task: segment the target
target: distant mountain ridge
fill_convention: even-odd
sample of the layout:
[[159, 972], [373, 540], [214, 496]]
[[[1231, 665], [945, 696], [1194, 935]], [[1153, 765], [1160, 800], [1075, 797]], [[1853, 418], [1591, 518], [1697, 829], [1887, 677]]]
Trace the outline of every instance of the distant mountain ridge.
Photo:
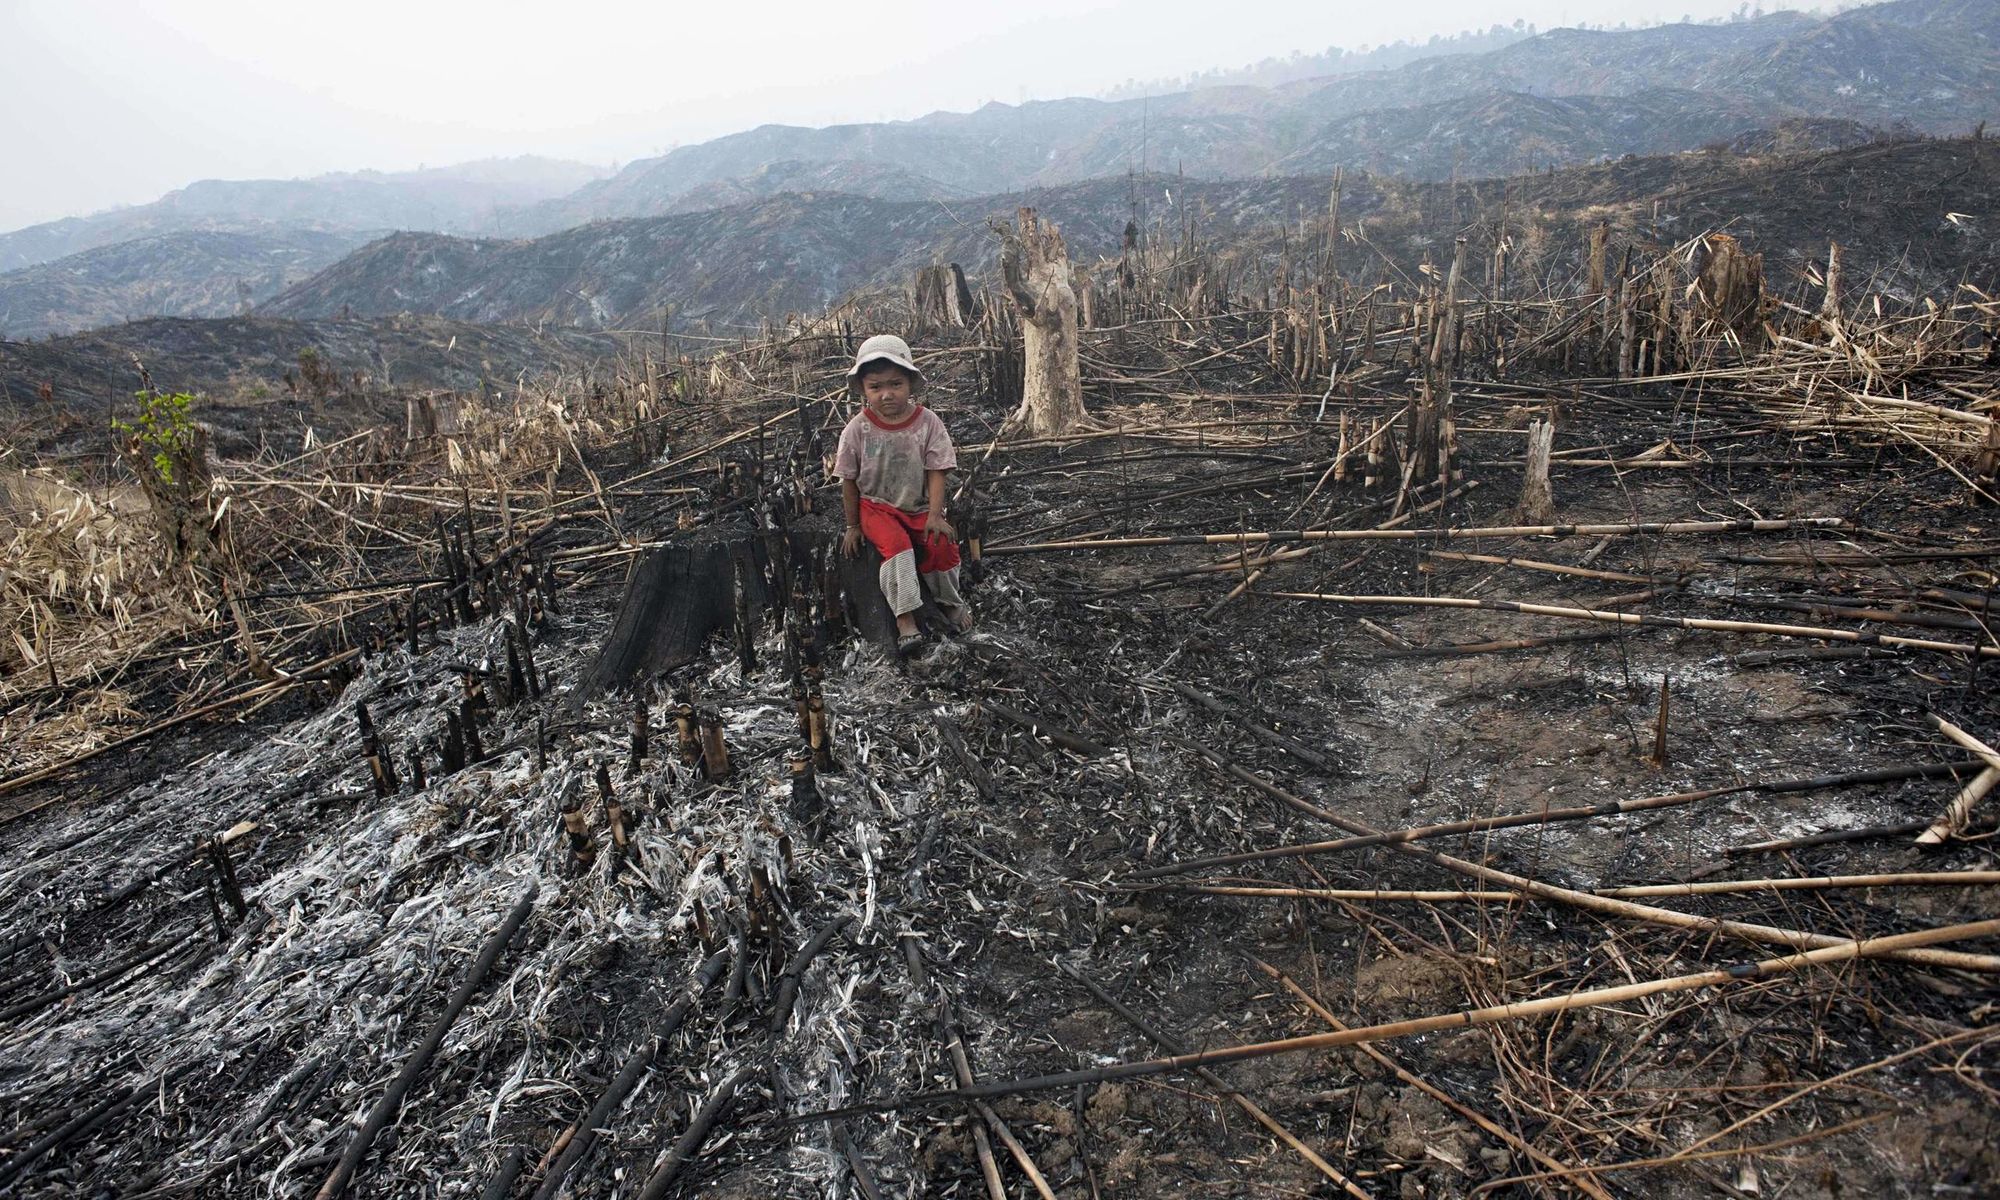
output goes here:
[[[1315, 174], [1229, 182], [1166, 176], [1108, 179], [958, 201], [886, 200], [840, 193], [791, 195], [673, 216], [598, 222], [525, 241], [404, 234], [374, 242], [266, 303], [263, 313], [296, 318], [411, 312], [473, 322], [557, 323], [597, 329], [653, 328], [666, 305], [681, 317], [730, 323], [818, 310], [856, 292], [904, 289], [918, 266], [955, 261], [975, 275], [991, 269], [998, 244], [987, 224], [1031, 203], [1059, 225], [1078, 264], [1116, 254], [1137, 202], [1155, 215], [1193, 213], [1204, 239], [1238, 254], [1258, 279], [1290, 228], [1325, 211], [1329, 180]], [[1848, 263], [1858, 276], [1872, 263], [1917, 287], [1993, 267], [2000, 222], [1985, 198], [2000, 190], [2000, 144], [1963, 140], [1882, 143], [1766, 161], [1717, 152], [1652, 157], [1464, 185], [1351, 174], [1343, 188], [1343, 226], [1366, 219], [1370, 242], [1407, 272], [1451, 243], [1446, 231], [1500, 216], [1573, 243], [1590, 220], [1622, 221], [1635, 235], [1669, 244], [1725, 224], [1755, 250], [1774, 254], [1769, 270], [1824, 254], [1826, 238], [1853, 243]], [[1780, 129], [1756, 137], [1774, 147], [1797, 133]], [[1950, 212], [1974, 214], [1969, 224], [1946, 219]]]
[[488, 226], [502, 210], [565, 195], [606, 173], [603, 169], [559, 160], [525, 156], [393, 173], [362, 171], [295, 180], [199, 181], [148, 204], [40, 224], [0, 235], [0, 272], [16, 270], [134, 238], [189, 232], [272, 233], [271, 226], [324, 231], [377, 231], [416, 228], [473, 232]]
[[[908, 121], [809, 128], [769, 125], [639, 160], [571, 195], [506, 214], [500, 231], [531, 236], [591, 221], [684, 211], [684, 198], [702, 188], [753, 175], [771, 162], [871, 162], [916, 174], [962, 194], [993, 194], [1142, 170], [1165, 169], [1216, 180], [1286, 171], [1302, 153], [1321, 166], [1333, 162], [1343, 125], [1402, 125], [1413, 139], [1393, 154], [1397, 170], [1422, 178], [1446, 178], [1461, 170], [1466, 151], [1504, 171], [1518, 166], [1498, 145], [1509, 138], [1538, 140], [1552, 165], [1588, 160], [1601, 154], [1687, 149], [1803, 117], [1944, 134], [1965, 132], [1980, 120], [2000, 120], [2000, 4], [1990, 0], [1894, 0], [1822, 18], [1789, 11], [1722, 25], [1678, 24], [1623, 31], [1553, 30], [1484, 52], [1428, 58], [1397, 68], [1264, 88], [1237, 86], [1118, 101], [1070, 99], [933, 114]], [[1590, 107], [1549, 102], [1593, 97], [1608, 115], [1623, 101], [1642, 110], [1650, 98], [1699, 98], [1678, 129], [1673, 107], [1654, 106], [1645, 139], [1619, 138], [1614, 128], [1594, 127], [1572, 147], [1576, 119]], [[1429, 132], [1393, 110], [1515, 97], [1486, 124]], [[1346, 164], [1381, 168], [1389, 159], [1377, 146], [1372, 157]]]
[[[749, 312], [754, 281], [764, 305], [781, 309], [823, 302], [831, 267], [791, 283], [767, 278], [759, 264], [785, 260], [786, 246], [760, 256], [743, 239], [766, 219], [789, 230], [790, 213], [861, 211], [829, 196], [949, 205], [1155, 171], [1215, 182], [1358, 170], [1428, 180], [1492, 178], [1574, 164], [1713, 147], [1749, 154], [1842, 149], [1888, 134], [1957, 134], [2000, 117], [2000, 0], [1893, 0], [1824, 17], [1788, 11], [1719, 25], [1685, 24], [1616, 31], [1560, 29], [1383, 69], [1265, 87], [1236, 85], [1118, 101], [1074, 98], [813, 129], [770, 124], [635, 162], [614, 174], [527, 158], [397, 175], [355, 174], [303, 181], [194, 184], [151, 205], [0, 235], [0, 271], [132, 239], [198, 231], [287, 236], [288, 231], [401, 231], [537, 239], [594, 222], [726, 212], [751, 215], [744, 230], [704, 221], [674, 228], [712, 233], [713, 243], [663, 234], [685, 259], [672, 270], [690, 306]], [[208, 312], [245, 272], [241, 260], [190, 253], [161, 267], [177, 277], [147, 290], [116, 280], [118, 254], [73, 262], [60, 288], [44, 277], [0, 282], [15, 304], [0, 330], [56, 330], [154, 298], [172, 312]], [[413, 247], [454, 260], [526, 261], [538, 251], [415, 240], [375, 248], [349, 275], [400, 279], [391, 288], [416, 309], [560, 313], [595, 325], [632, 286], [591, 273], [608, 264], [587, 255], [591, 299], [529, 303], [543, 281], [576, 268], [536, 262], [539, 280], [485, 280], [473, 294], [444, 296], [383, 266]], [[699, 264], [722, 261], [751, 272], [739, 283], [710, 277]], [[827, 245], [861, 234], [838, 221], [822, 237]]]
[[373, 237], [366, 232], [302, 229], [273, 224], [254, 231], [193, 230], [152, 235], [100, 247], [0, 275], [0, 337], [21, 338], [61, 334], [153, 316], [218, 317], [239, 314], [328, 266]]

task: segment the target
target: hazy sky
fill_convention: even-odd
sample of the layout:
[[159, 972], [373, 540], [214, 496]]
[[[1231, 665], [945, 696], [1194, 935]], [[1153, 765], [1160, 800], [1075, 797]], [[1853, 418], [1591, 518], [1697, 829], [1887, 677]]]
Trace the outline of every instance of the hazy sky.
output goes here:
[[[0, 0], [0, 164], [0, 229], [152, 199], [198, 178], [284, 178], [363, 168], [392, 170], [532, 152], [608, 164], [768, 122], [812, 125], [915, 117], [928, 111], [1098, 93], [1127, 79], [1171, 76], [1337, 45], [1352, 48], [1527, 19], [1541, 27], [1704, 18], [1733, 12], [1742, 0], [1419, 0], [1398, 4], [1286, 0], [962, 0], [943, 6], [895, 0], [705, 3], [515, 0], [351, 0], [320, 6], [273, 0]], [[1794, 0], [1765, 0], [1764, 8], [1809, 7]]]

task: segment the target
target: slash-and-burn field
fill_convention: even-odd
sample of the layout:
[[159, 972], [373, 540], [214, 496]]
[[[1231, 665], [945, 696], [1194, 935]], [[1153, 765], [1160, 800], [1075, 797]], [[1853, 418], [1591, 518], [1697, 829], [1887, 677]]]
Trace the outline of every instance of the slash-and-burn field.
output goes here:
[[[1981, 751], [2000, 736], [1995, 590], [1993, 306], [1973, 293], [1908, 318], [1769, 304], [1758, 348], [1695, 322], [1668, 258], [1615, 303], [1605, 293], [1459, 306], [1443, 287], [1224, 306], [1188, 273], [1097, 304], [1083, 336], [1091, 426], [1061, 438], [1000, 437], [1018, 336], [1003, 314], [917, 332], [938, 407], [961, 442], [960, 530], [979, 535], [978, 630], [898, 663], [831, 561], [823, 456], [845, 414], [846, 330], [791, 330], [697, 362], [635, 358], [614, 376], [444, 413], [211, 468], [181, 559], [82, 484], [14, 528], [9, 753], [0, 916], [0, 1191], [23, 1196], [1986, 1196], [2000, 1181], [1994, 811]], [[1520, 512], [1535, 426], [1552, 422], [1551, 514]], [[1349, 1028], [1353, 1044], [1239, 1049]], [[1230, 1051], [1211, 1064], [1138, 1065], [1193, 1051]], [[1962, 794], [1963, 818], [1918, 844]], [[635, 605], [660, 611], [630, 646]]]

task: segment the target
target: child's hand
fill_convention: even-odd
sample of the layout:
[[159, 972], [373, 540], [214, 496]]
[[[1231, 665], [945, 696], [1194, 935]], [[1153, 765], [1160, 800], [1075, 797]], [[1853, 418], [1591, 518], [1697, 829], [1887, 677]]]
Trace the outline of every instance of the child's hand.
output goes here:
[[863, 538], [860, 530], [855, 528], [849, 528], [844, 531], [841, 541], [841, 551], [847, 557], [851, 558], [858, 557]]
[[949, 521], [940, 513], [933, 512], [927, 515], [924, 531], [926, 535], [942, 536], [955, 541], [957, 537], [956, 531]]

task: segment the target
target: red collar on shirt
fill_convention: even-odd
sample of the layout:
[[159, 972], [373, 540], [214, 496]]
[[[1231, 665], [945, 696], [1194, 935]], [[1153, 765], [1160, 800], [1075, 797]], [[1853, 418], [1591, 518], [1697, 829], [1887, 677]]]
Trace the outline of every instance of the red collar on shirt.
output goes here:
[[907, 428], [921, 417], [926, 411], [922, 405], [914, 405], [913, 410], [909, 417], [898, 423], [890, 423], [877, 416], [871, 408], [864, 407], [863, 411], [870, 423], [882, 430], [889, 431], [899, 431]]

